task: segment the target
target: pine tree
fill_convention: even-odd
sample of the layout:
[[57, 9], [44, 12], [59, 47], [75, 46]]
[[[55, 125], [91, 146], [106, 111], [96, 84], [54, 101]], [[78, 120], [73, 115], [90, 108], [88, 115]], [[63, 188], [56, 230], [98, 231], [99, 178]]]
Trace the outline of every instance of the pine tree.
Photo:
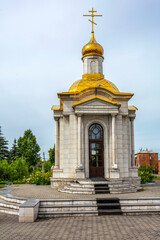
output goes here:
[[18, 153], [17, 142], [15, 138], [12, 146], [12, 147], [9, 152], [8, 161], [10, 164], [13, 160], [14, 162], [18, 157]]
[[8, 141], [6, 141], [6, 140], [3, 136], [1, 129], [1, 125], [0, 127], [0, 160], [7, 159], [8, 155]]

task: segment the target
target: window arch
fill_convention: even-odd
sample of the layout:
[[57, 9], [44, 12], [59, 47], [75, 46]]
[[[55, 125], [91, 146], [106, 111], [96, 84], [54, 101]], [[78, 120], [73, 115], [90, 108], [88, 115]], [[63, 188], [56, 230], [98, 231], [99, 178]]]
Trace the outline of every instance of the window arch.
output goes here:
[[96, 123], [94, 124], [92, 124], [89, 129], [89, 139], [92, 140], [102, 140], [103, 138], [103, 129], [101, 125]]
[[96, 73], [96, 62], [95, 61], [91, 61], [91, 73]]

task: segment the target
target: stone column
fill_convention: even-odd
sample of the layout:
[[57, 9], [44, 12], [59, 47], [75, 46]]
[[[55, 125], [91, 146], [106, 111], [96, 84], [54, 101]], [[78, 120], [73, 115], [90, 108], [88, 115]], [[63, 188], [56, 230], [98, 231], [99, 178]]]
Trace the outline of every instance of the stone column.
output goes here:
[[115, 120], [116, 114], [112, 114], [112, 163], [113, 167], [116, 167], [116, 143], [115, 140], [116, 142], [115, 135]]
[[85, 140], [84, 127], [84, 123], [82, 118], [82, 158], [81, 162], [84, 168], [85, 168], [85, 161], [84, 163], [85, 155]]
[[77, 115], [78, 119], [78, 161], [77, 165], [78, 165], [77, 167], [78, 169], [82, 167], [82, 115], [80, 114]]
[[135, 154], [134, 139], [134, 118], [132, 118], [134, 117], [130, 118], [131, 126], [131, 166], [134, 167], [135, 167]]
[[59, 168], [59, 118], [55, 118], [55, 168]]

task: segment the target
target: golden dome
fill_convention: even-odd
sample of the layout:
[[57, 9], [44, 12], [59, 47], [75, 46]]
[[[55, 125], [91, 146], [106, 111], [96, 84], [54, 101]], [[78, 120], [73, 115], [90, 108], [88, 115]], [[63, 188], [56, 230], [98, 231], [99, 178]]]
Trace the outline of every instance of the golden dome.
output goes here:
[[84, 90], [89, 88], [93, 88], [98, 87], [103, 88], [109, 91], [118, 93], [119, 91], [117, 87], [111, 82], [105, 79], [104, 80], [104, 75], [100, 74], [85, 74], [84, 76], [83, 74], [83, 79], [77, 81], [73, 83], [69, 90], [69, 92], [73, 92], [72, 93], [76, 92], [80, 92]]
[[94, 37], [94, 33], [92, 33], [91, 40], [83, 47], [82, 52], [83, 57], [92, 55], [96, 55], [104, 57], [103, 56], [104, 51], [102, 46], [96, 42], [95, 38]]

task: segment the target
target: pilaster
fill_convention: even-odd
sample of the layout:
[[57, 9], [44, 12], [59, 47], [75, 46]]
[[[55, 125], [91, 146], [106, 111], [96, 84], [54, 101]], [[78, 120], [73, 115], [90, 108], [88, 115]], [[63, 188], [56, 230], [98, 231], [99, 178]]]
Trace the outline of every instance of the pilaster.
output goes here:
[[134, 138], [134, 119], [136, 118], [130, 118], [131, 124], [131, 166], [134, 167], [135, 167], [135, 153]]
[[55, 168], [58, 169], [59, 167], [59, 118], [54, 118], [55, 120]]

